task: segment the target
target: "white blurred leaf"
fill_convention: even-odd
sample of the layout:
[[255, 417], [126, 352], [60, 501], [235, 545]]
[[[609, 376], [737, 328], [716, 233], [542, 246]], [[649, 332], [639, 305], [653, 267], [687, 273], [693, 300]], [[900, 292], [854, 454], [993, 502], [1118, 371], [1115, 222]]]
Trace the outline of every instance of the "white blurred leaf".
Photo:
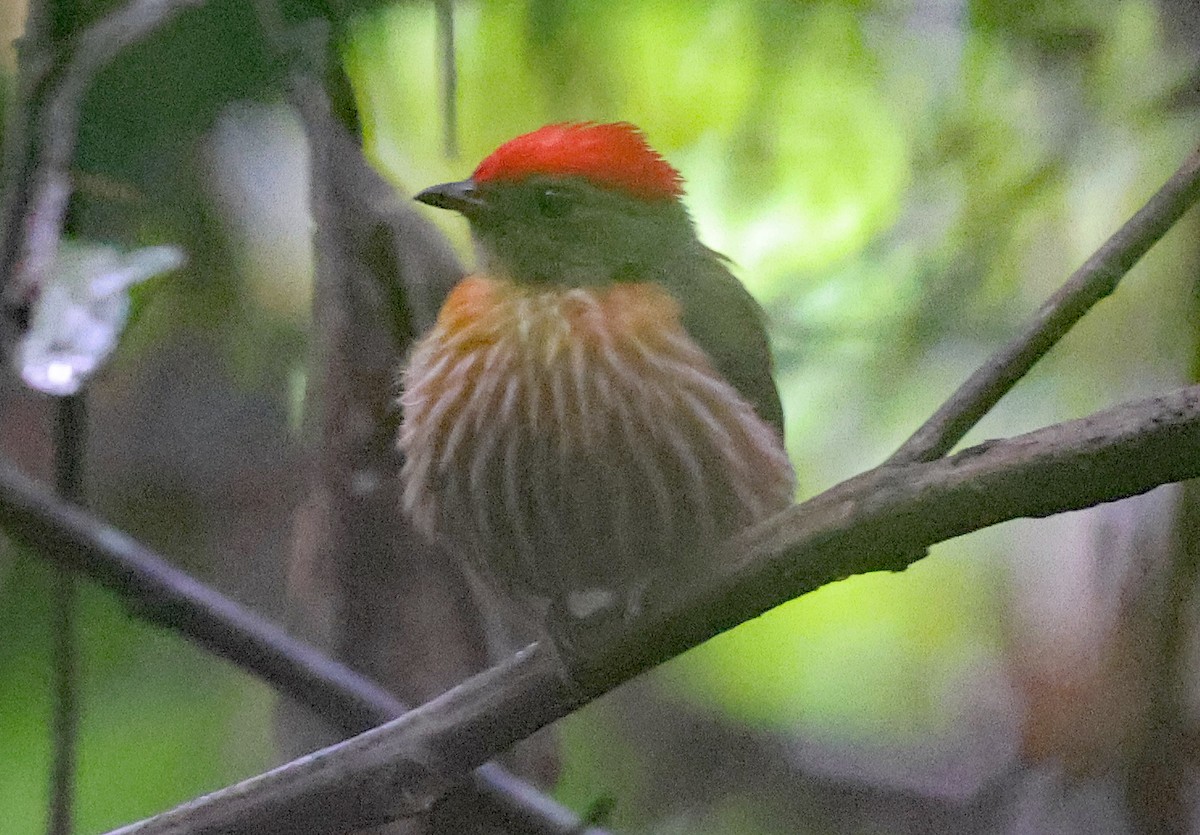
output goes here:
[[128, 291], [134, 285], [162, 273], [179, 268], [186, 261], [183, 252], [174, 246], [156, 246], [123, 253], [113, 247], [91, 243], [69, 243], [61, 248], [49, 280], [41, 287], [33, 307], [29, 328], [18, 345], [15, 356], [18, 371], [27, 385], [52, 395], [63, 396], [74, 394], [103, 363], [115, 347], [128, 317], [130, 305]]

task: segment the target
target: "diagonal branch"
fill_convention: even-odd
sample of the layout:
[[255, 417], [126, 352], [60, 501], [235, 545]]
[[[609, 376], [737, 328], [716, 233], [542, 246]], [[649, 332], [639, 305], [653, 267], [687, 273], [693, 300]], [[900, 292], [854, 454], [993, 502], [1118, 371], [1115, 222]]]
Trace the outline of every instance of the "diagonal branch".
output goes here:
[[1105, 242], [1037, 312], [1022, 332], [981, 366], [887, 461], [892, 464], [932, 460], [945, 454], [1098, 302], [1112, 293], [1128, 271], [1200, 197], [1200, 151], [1198, 147], [1142, 208]]
[[161, 835], [189, 833], [332, 833], [423, 812], [463, 773], [536, 730], [646, 670], [728, 628], [827, 583], [880, 568], [869, 555], [909, 552], [1010, 519], [1046, 516], [1139, 494], [1162, 484], [1200, 476], [1200, 385], [1012, 438], [988, 442], [935, 462], [885, 466], [867, 472], [773, 518], [729, 544], [730, 568], [703, 587], [687, 587], [600, 654], [564, 676], [562, 661], [547, 644], [534, 644], [504, 662], [388, 724], [151, 819], [118, 830], [111, 835]]
[[[0, 462], [0, 528], [43, 556], [84, 575], [123, 598], [141, 619], [175, 631], [269, 683], [280, 693], [295, 698], [347, 733], [359, 733], [404, 713], [408, 708], [380, 686], [290, 636], [278, 627], [174, 567], [140, 543], [84, 511], [63, 502], [7, 464]], [[550, 802], [527, 784], [492, 764], [476, 770], [472, 786], [500, 813], [523, 824], [527, 832], [549, 835], [579, 834], [578, 822], [566, 810]]]

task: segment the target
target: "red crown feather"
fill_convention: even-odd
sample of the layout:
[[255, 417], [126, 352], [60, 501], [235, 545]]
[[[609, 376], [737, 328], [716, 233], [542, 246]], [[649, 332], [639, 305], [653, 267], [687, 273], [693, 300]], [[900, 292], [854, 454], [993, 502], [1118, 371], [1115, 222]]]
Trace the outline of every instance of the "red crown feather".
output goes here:
[[632, 124], [625, 122], [599, 124], [591, 122], [568, 122], [552, 124], [515, 138], [502, 145], [480, 163], [473, 175], [475, 182], [518, 181], [535, 174], [550, 174], [582, 177], [597, 185], [619, 189], [637, 197], [650, 200], [678, 199], [683, 193], [683, 182], [680, 173], [649, 146], [640, 130]]

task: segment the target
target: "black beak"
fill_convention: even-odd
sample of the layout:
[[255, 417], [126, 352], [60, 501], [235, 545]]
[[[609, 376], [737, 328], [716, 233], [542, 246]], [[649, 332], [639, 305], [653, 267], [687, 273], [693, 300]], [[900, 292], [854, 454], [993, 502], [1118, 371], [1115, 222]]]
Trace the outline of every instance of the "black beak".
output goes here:
[[427, 205], [460, 212], [469, 215], [483, 208], [485, 204], [474, 181], [468, 179], [463, 181], [446, 183], [430, 187], [418, 193], [414, 199]]

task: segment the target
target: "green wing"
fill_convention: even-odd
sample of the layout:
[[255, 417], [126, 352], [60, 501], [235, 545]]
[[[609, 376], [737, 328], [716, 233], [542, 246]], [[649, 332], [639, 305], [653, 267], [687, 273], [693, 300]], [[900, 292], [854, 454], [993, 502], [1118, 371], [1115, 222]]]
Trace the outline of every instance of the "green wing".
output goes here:
[[723, 257], [704, 247], [701, 252], [668, 269], [665, 282], [683, 306], [683, 324], [688, 333], [709, 356], [717, 369], [747, 400], [764, 420], [774, 426], [783, 438], [783, 415], [779, 393], [772, 376], [773, 362], [767, 337], [764, 312], [739, 280], [726, 268]]

